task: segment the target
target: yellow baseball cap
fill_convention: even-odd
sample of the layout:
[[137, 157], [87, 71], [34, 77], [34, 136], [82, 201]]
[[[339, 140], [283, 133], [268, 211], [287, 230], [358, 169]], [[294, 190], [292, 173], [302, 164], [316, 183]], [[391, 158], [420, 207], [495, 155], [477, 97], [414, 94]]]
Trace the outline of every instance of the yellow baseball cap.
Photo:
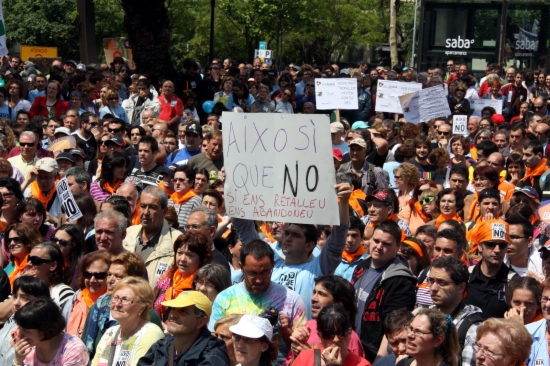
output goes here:
[[212, 308], [212, 304], [208, 297], [202, 293], [198, 291], [184, 291], [178, 295], [175, 299], [167, 301], [162, 302], [161, 304], [168, 307], [175, 308], [181, 308], [189, 306], [195, 306], [201, 310], [206, 313], [207, 317], [211, 315]]

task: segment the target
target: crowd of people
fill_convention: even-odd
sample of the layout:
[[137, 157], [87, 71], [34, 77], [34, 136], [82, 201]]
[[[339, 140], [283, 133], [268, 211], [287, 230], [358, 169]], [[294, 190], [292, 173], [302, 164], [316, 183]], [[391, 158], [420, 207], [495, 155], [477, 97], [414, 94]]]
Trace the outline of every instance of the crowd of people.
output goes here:
[[[119, 56], [110, 65], [55, 61], [44, 73], [17, 57], [3, 57], [1, 70], [5, 86], [0, 88], [0, 365], [61, 365], [126, 366], [167, 365], [266, 366], [273, 365], [358, 366], [461, 365], [536, 366], [549, 364], [550, 282], [550, 229], [546, 212], [550, 189], [548, 158], [550, 75], [490, 64], [481, 80], [465, 64], [448, 60], [445, 72], [436, 67], [420, 72], [411, 68], [370, 66], [362, 62], [355, 68], [291, 64], [280, 72], [256, 58], [251, 64], [216, 59], [206, 68], [189, 59], [174, 79], [152, 84], [148, 74], [138, 74]], [[256, 221], [228, 216], [225, 207], [225, 176], [221, 112], [302, 114], [327, 113], [316, 109], [315, 78], [357, 78], [358, 109], [339, 111], [330, 126], [339, 226]], [[379, 79], [421, 83], [423, 87], [440, 87], [447, 92], [451, 114], [418, 124], [375, 111]], [[72, 221], [56, 185], [64, 178], [82, 215]], [[469, 101], [480, 99], [502, 100], [502, 113], [488, 107], [475, 117]], [[468, 135], [453, 135], [453, 115], [468, 115]]]

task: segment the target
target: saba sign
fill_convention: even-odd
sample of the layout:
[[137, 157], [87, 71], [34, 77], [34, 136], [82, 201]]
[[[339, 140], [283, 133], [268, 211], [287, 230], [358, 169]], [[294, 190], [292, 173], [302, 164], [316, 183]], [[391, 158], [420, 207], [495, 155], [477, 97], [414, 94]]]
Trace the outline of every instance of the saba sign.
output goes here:
[[446, 41], [445, 47], [448, 49], [460, 49], [458, 50], [449, 50], [444, 53], [447, 55], [467, 55], [467, 52], [463, 50], [465, 49], [469, 49], [471, 45], [475, 44], [474, 43], [474, 39], [464, 39], [459, 36], [455, 39], [447, 38]]

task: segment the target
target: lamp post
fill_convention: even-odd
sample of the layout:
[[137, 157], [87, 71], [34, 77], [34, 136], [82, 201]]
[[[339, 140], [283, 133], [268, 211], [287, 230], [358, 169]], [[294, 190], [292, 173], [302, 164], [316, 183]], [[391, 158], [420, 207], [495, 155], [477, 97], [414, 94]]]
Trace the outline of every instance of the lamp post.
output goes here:
[[210, 64], [213, 60], [214, 56], [214, 20], [215, 4], [215, 0], [211, 0], [211, 12], [210, 33], [210, 43], [209, 56]]

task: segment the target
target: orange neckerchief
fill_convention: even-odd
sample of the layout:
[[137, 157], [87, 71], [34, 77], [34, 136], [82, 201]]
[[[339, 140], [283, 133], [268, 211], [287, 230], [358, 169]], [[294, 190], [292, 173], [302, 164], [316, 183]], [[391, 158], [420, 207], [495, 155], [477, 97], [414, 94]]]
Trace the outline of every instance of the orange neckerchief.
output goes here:
[[171, 192], [163, 183], [163, 182], [162, 180], [159, 184], [159, 187], [164, 190], [169, 197], [174, 193], [173, 189]]
[[104, 294], [105, 294], [106, 290], [106, 289], [100, 293], [91, 293], [88, 288], [84, 288], [82, 291], [82, 296], [84, 301], [89, 309], [96, 302], [98, 298]]
[[122, 180], [118, 180], [112, 188], [109, 182], [104, 182], [103, 187], [104, 190], [108, 192], [112, 195], [114, 195], [116, 191], [120, 186], [123, 182]]
[[[399, 219], [397, 215], [396, 214], [392, 214], [387, 220], [391, 220], [397, 223], [398, 219]], [[376, 227], [375, 226], [375, 224], [371, 222], [367, 225], [367, 227], [372, 228]]]
[[431, 221], [431, 217], [430, 219], [426, 214], [424, 214], [422, 210], [422, 206], [418, 200], [417, 202], [415, 202], [413, 206], [417, 214], [424, 222], [425, 223]]
[[2, 221], [0, 220], [0, 233], [5, 231], [6, 227], [7, 229], [8, 223], [4, 221]]
[[547, 159], [543, 158], [541, 162], [537, 167], [533, 169], [529, 167], [528, 166], [525, 170], [525, 176], [519, 181], [525, 181], [530, 178], [531, 185], [534, 187], [535, 185], [535, 177], [537, 176], [541, 176], [545, 171], [549, 169], [546, 164], [547, 164]]
[[539, 312], [535, 318], [529, 323], [527, 324], [530, 324], [538, 321], [543, 319], [543, 316], [541, 312]]
[[268, 226], [267, 223], [265, 223], [260, 226], [260, 229], [266, 236], [270, 241], [272, 243], [276, 241], [272, 235]]
[[136, 206], [136, 207], [132, 216], [132, 225], [139, 225], [140, 223], [140, 200], [138, 199]]
[[534, 213], [533, 214], [530, 219], [532, 225], [536, 225], [534, 224], [540, 220], [539, 217], [536, 212]]
[[360, 215], [360, 217], [364, 216], [364, 212], [358, 200], [363, 200], [363, 202], [366, 198], [366, 194], [361, 190], [363, 189], [358, 189], [353, 191], [352, 190], [349, 201], [350, 206]]
[[344, 250], [342, 254], [342, 259], [346, 260], [350, 265], [354, 261], [360, 257], [365, 253], [366, 253], [366, 249], [361, 244], [358, 249], [353, 253], [349, 253], [348, 251]]
[[56, 191], [56, 189], [55, 184], [52, 188], [52, 189], [46, 198], [43, 193], [39, 187], [37, 181], [36, 181], [32, 183], [31, 188], [31, 195], [42, 203], [45, 209], [47, 210], [47, 206], [50, 201], [54, 195]]
[[474, 198], [470, 207], [468, 215], [465, 221], [472, 221], [476, 220], [477, 216], [479, 215], [479, 211], [476, 206], [477, 206], [478, 200], [478, 193], [474, 193]]
[[8, 277], [12, 288], [13, 288], [13, 284], [16, 278], [23, 272], [27, 265], [28, 257], [27, 255], [24, 260], [20, 263], [18, 263], [19, 261], [16, 257], [14, 260], [14, 269], [10, 274]]
[[441, 214], [440, 214], [434, 224], [437, 227], [439, 227], [441, 223], [447, 220], [452, 220], [450, 219], [460, 222], [462, 222], [462, 220], [458, 214], [451, 215]]
[[192, 289], [193, 287], [194, 274], [188, 275], [183, 275], [180, 271], [176, 269], [173, 276], [172, 286], [166, 290], [165, 299], [168, 300], [174, 299], [182, 292], [187, 289]]
[[194, 189], [190, 189], [185, 193], [180, 193], [174, 192], [170, 197], [176, 205], [181, 205], [190, 199], [197, 196], [197, 194], [192, 190]]

